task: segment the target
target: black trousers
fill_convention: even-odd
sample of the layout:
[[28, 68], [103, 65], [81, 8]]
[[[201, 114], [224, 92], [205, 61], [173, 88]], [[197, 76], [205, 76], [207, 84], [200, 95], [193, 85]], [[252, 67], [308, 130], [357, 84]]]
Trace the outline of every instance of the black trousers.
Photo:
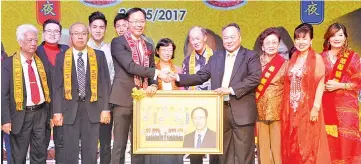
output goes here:
[[111, 143], [112, 135], [113, 117], [113, 113], [111, 113], [111, 117], [110, 124], [100, 124], [100, 128], [99, 132], [100, 132], [99, 136], [100, 146], [100, 164], [110, 164], [111, 160]]
[[[190, 160], [190, 164], [202, 164], [203, 162], [203, 156], [205, 155], [194, 154], [192, 154], [189, 156]], [[218, 164], [220, 163], [219, 159], [219, 155], [209, 155], [209, 164]]]
[[[123, 107], [115, 105], [113, 109], [113, 120], [114, 127], [113, 131], [114, 139], [112, 154], [111, 164], [124, 164], [125, 160], [125, 153], [128, 137], [129, 131], [132, 132], [132, 125], [133, 111], [132, 107]], [[131, 163], [134, 164], [143, 164], [144, 162], [144, 155], [133, 155], [131, 149]], [[132, 133], [129, 134], [131, 134], [130, 139], [131, 143], [132, 141]]]
[[254, 130], [255, 124], [237, 125], [232, 114], [232, 110], [231, 106], [224, 105], [224, 115], [223, 113], [224, 119], [224, 134], [223, 139], [224, 153], [220, 158], [222, 164], [255, 164], [255, 137]]
[[63, 124], [64, 136], [63, 134], [64, 142], [64, 150], [65, 154], [64, 163], [69, 164], [79, 164], [79, 138], [81, 142], [81, 163], [86, 164], [97, 164], [97, 149], [99, 134], [100, 123], [92, 123], [89, 118], [88, 115], [85, 102], [78, 102], [78, 108], [77, 113], [74, 124]]
[[47, 108], [42, 108], [36, 111], [25, 111], [24, 121], [20, 131], [18, 134], [12, 134], [12, 132], [10, 136], [11, 154], [11, 162], [15, 164], [26, 164], [26, 157], [28, 149], [30, 143], [30, 164], [45, 164], [47, 156], [47, 145], [43, 144], [46, 142], [46, 124], [48, 117], [48, 113]]
[[65, 159], [64, 148], [64, 137], [63, 139], [64, 131], [64, 127], [62, 126], [54, 126], [53, 131], [53, 137], [55, 148], [55, 156], [56, 164], [65, 164], [64, 159]]

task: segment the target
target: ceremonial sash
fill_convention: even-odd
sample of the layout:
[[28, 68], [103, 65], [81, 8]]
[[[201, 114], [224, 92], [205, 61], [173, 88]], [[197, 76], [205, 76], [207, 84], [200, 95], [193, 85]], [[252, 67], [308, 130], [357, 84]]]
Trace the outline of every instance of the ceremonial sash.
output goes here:
[[[131, 34], [128, 30], [124, 35], [125, 38], [128, 44], [131, 49], [132, 57], [133, 61], [137, 64], [145, 67], [149, 67], [150, 63], [149, 59], [151, 54], [151, 51], [148, 51], [145, 41], [141, 38], [140, 37], [140, 42], [141, 42], [144, 54], [143, 56], [143, 60], [141, 62], [141, 53], [138, 47], [139, 46], [131, 36]], [[148, 78], [144, 78], [144, 80], [142, 77], [135, 75], [134, 76], [135, 85], [139, 88], [141, 88], [146, 89], [148, 86]]]
[[[21, 61], [20, 57], [20, 53], [15, 53], [13, 56], [13, 76], [14, 94], [14, 98], [16, 105], [16, 110], [18, 111], [22, 111], [24, 107], [23, 100], [24, 97], [23, 92], [23, 73]], [[42, 62], [39, 57], [35, 54], [34, 53], [34, 58], [38, 72], [41, 82], [44, 95], [45, 101], [49, 103], [51, 101], [48, 86], [46, 73]]]
[[[195, 67], [196, 69], [196, 54], [195, 50], [193, 50], [190, 56], [189, 63], [189, 74], [196, 74]], [[207, 54], [206, 55], [206, 60], [205, 64], [207, 63], [209, 59], [213, 54], [213, 50], [206, 45], [206, 47], [205, 51], [203, 55]], [[195, 86], [188, 87], [191, 89], [189, 90], [195, 90]]]
[[[338, 122], [336, 107], [334, 101], [336, 94], [334, 90], [333, 92], [325, 91], [322, 100], [323, 107], [328, 111], [323, 113], [325, 114], [324, 118], [326, 126], [326, 130], [327, 134], [336, 137], [338, 137], [338, 126], [337, 128]], [[347, 51], [338, 58], [333, 68], [333, 71], [331, 75], [326, 81], [329, 80], [334, 80], [338, 82], [341, 82], [343, 77], [346, 73], [348, 67], [355, 52], [351, 51]]]
[[263, 95], [269, 86], [272, 80], [278, 72], [282, 66], [285, 61], [285, 59], [278, 54], [276, 54], [276, 55], [269, 63], [263, 71], [260, 85], [257, 87], [256, 92], [256, 101], [258, 101]]
[[[90, 69], [90, 79], [91, 95], [90, 102], [94, 102], [97, 101], [98, 95], [97, 89], [98, 85], [98, 69], [96, 56], [95, 52], [92, 48], [88, 47], [87, 48], [87, 55], [89, 63]], [[64, 61], [64, 98], [67, 100], [72, 100], [72, 70], [73, 52], [73, 48], [71, 47], [65, 52]]]

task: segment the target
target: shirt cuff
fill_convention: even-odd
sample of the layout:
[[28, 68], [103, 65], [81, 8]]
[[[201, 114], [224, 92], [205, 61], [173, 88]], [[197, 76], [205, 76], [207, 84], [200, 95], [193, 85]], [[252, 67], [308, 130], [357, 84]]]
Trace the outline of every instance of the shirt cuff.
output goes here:
[[176, 81], [179, 82], [180, 80], [180, 78], [178, 74], [176, 74]]
[[62, 113], [54, 113], [54, 115], [62, 115]]
[[229, 87], [229, 89], [231, 93], [231, 95], [235, 95], [235, 93], [233, 89], [231, 88], [233, 87]]
[[157, 78], [160, 72], [158, 69], [155, 69], [155, 74], [153, 80], [157, 80]]
[[102, 110], [102, 112], [110, 112], [110, 110], [106, 109], [107, 110]]

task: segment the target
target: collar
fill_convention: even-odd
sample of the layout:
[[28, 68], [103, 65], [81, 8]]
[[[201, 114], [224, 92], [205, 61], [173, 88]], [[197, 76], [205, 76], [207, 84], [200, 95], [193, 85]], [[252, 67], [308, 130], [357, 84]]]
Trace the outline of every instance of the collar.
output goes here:
[[204, 131], [200, 131], [196, 130], [195, 134], [197, 138], [199, 133], [200, 134], [201, 134], [202, 137], [204, 137], [208, 129], [207, 127]]
[[[241, 47], [239, 47], [239, 48], [232, 52], [233, 56], [234, 57], [236, 57]], [[226, 57], [230, 57], [228, 56], [231, 52], [230, 52], [226, 50]]]
[[194, 51], [196, 54], [196, 59], [199, 60], [199, 57], [202, 56], [205, 58], [207, 57], [207, 56], [206, 52], [205, 54], [206, 50], [205, 48], [203, 52], [201, 53], [203, 54], [198, 54], [194, 49]]
[[87, 52], [87, 47], [86, 47], [82, 50], [80, 51], [76, 50], [73, 46], [73, 54], [76, 55], [80, 52], [83, 52], [81, 53], [86, 54]]
[[99, 46], [98, 46], [94, 40], [92, 39], [94, 38], [90, 38], [87, 44], [88, 46], [93, 47], [96, 49], [101, 49], [105, 44], [103, 40]]
[[132, 39], [136, 41], [137, 40], [141, 40], [142, 38], [142, 36], [141, 36], [138, 38], [136, 38], [131, 32], [130, 35], [132, 38]]
[[[27, 64], [27, 62], [25, 62], [29, 59], [26, 59], [25, 55], [24, 57], [23, 55], [20, 51], [20, 59], [22, 64]], [[32, 56], [31, 60], [34, 61], [34, 56]]]

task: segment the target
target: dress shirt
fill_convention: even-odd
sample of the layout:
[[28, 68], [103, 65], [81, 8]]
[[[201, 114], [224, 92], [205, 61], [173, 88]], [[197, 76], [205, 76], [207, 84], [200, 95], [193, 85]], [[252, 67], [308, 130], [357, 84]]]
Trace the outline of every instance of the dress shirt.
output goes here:
[[109, 73], [110, 77], [110, 81], [112, 85], [113, 81], [115, 73], [114, 69], [114, 65], [111, 53], [110, 45], [103, 42], [98, 46], [92, 38], [90, 38], [87, 45], [92, 48], [98, 50], [102, 51], [104, 52], [107, 63]]
[[204, 138], [208, 128], [206, 130], [202, 131], [196, 131], [198, 130], [195, 131], [194, 144], [194, 148], [198, 147], [197, 146], [198, 136], [200, 133], [201, 137], [201, 143], [203, 143]]
[[[231, 94], [234, 95], [234, 91], [233, 90], [229, 85], [230, 82], [233, 69], [237, 54], [238, 54], [239, 48], [238, 49], [231, 53], [227, 51], [226, 50], [225, 65], [223, 78], [221, 87], [222, 86], [224, 88], [229, 88], [231, 90]], [[230, 100], [229, 95], [224, 95], [224, 101], [228, 101]]]
[[[31, 63], [31, 67], [33, 68], [37, 83], [39, 90], [40, 100], [38, 104], [34, 104], [32, 101], [31, 90], [29, 79], [28, 70], [28, 64], [26, 61], [27, 59], [22, 55], [24, 54], [20, 53], [20, 58], [22, 66], [24, 76], [24, 80], [26, 88], [26, 96], [27, 94], [26, 106], [32, 106], [36, 105], [41, 104], [45, 101], [43, 90], [40, 79], [36, 64], [33, 56], [31, 59], [32, 61]], [[37, 61], [40, 62], [42, 61]]]

